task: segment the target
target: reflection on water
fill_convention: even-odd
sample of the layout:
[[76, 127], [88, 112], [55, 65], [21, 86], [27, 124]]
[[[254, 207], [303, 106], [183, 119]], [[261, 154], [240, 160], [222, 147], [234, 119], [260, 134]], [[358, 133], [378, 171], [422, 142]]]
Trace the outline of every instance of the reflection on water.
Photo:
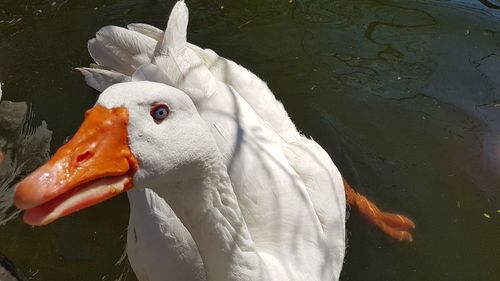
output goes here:
[[[416, 221], [415, 243], [403, 245], [389, 240], [354, 214], [348, 219], [349, 242], [342, 280], [499, 280], [500, 270], [497, 266], [500, 256], [500, 191], [497, 184], [500, 177], [500, 13], [497, 0], [415, 1], [366, 0], [360, 1], [304, 0], [282, 1], [214, 1], [188, 0], [191, 16], [189, 40], [198, 45], [211, 48], [247, 67], [268, 82], [272, 90], [283, 102], [299, 128], [314, 137], [332, 156], [342, 172], [364, 193], [378, 201], [383, 209], [405, 212]], [[72, 1], [30, 1], [26, 3], [10, 0], [0, 6], [0, 81], [5, 82], [5, 100], [26, 101], [37, 116], [27, 113], [29, 122], [43, 126], [45, 119], [53, 131], [52, 152], [70, 136], [81, 122], [84, 110], [95, 102], [96, 95], [71, 68], [90, 63], [85, 44], [100, 27], [108, 24], [123, 25], [132, 22], [144, 22], [163, 27], [169, 10], [174, 1], [144, 0]], [[123, 251], [128, 209], [126, 199], [122, 197], [62, 220], [48, 227], [32, 229], [24, 225], [18, 217], [0, 227], [0, 250], [16, 261], [20, 268], [35, 280], [113, 280], [120, 276], [122, 267], [114, 265]], [[47, 147], [26, 145], [31, 135], [21, 129], [21, 139], [12, 138], [10, 143], [25, 143], [6, 155], [15, 155], [19, 165], [33, 153]], [[4, 220], [13, 214], [10, 208], [0, 219]], [[40, 159], [24, 165], [32, 169]], [[130, 274], [122, 280], [135, 280], [134, 274]]]
[[[45, 122], [38, 126], [32, 125], [32, 114], [26, 102], [22, 102], [0, 101], [0, 152], [1, 156], [0, 163], [0, 226], [6, 225], [10, 221], [16, 218], [20, 212], [13, 206], [14, 184], [26, 175], [48, 160], [52, 133], [47, 127]], [[17, 272], [14, 265], [5, 257], [0, 252], [0, 279], [5, 278], [13, 281], [22, 279], [14, 279], [14, 277], [21, 278], [22, 274]], [[0, 100], [2, 93], [0, 87]]]
[[494, 1], [484, 0], [477, 0], [487, 7], [493, 9], [500, 9], [500, 3], [497, 2], [499, 1], [492, 0]]
[[32, 115], [26, 102], [22, 102], [0, 101], [0, 150], [3, 156], [2, 162], [0, 164], [0, 225], [4, 225], [16, 217], [19, 212], [13, 206], [13, 186], [21, 177], [26, 175], [48, 160], [51, 137], [52, 133], [47, 127], [45, 122], [38, 126], [31, 125]]

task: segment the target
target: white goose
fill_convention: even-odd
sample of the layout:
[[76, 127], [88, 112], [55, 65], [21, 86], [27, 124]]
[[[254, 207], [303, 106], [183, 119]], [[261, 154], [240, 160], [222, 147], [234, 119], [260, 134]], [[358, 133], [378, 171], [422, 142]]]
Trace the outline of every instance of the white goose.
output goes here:
[[[16, 191], [16, 206], [26, 210], [24, 218], [27, 223], [34, 225], [44, 225], [70, 213], [103, 201], [133, 187], [140, 188], [149, 187], [170, 205], [196, 243], [206, 271], [207, 280], [229, 281], [258, 280], [331, 280], [331, 267], [340, 268], [343, 259], [333, 261], [332, 256], [340, 255], [319, 242], [325, 238], [319, 224], [313, 217], [313, 209], [303, 197], [296, 196], [295, 186], [282, 185], [276, 188], [271, 187], [278, 197], [270, 200], [283, 205], [268, 206], [259, 202], [260, 211], [251, 213], [241, 210], [247, 208], [235, 195], [223, 158], [205, 122], [201, 118], [190, 98], [179, 90], [154, 82], [131, 82], [112, 86], [100, 96], [95, 107], [88, 111], [82, 125], [73, 138], [56, 152], [49, 162], [34, 172], [20, 183]], [[302, 216], [287, 217], [286, 213], [301, 212]], [[279, 136], [269, 136], [269, 140], [279, 144]], [[266, 225], [261, 228], [262, 222], [272, 224], [272, 233]], [[287, 224], [291, 224], [295, 230], [290, 233]], [[298, 262], [302, 263], [297, 267], [291, 267]], [[276, 236], [285, 240], [277, 242]], [[290, 245], [288, 240], [294, 240], [294, 244]], [[314, 267], [318, 262], [323, 267]]]
[[[325, 280], [338, 279], [343, 259], [345, 244], [345, 198], [341, 176], [333, 163], [325, 152], [314, 142], [300, 136], [284, 110], [281, 118], [290, 125], [289, 131], [295, 131], [297, 145], [309, 145], [309, 150], [293, 151], [268, 122], [264, 121], [244, 99], [233, 89], [215, 78], [197, 55], [186, 48], [187, 9], [183, 2], [178, 2], [171, 15], [164, 43], [158, 47], [158, 54], [155, 58], [155, 64], [148, 64], [141, 60], [148, 57], [143, 52], [148, 49], [137, 41], [126, 47], [140, 54], [131, 56], [142, 66], [134, 74], [135, 80], [139, 75], [143, 79], [159, 81], [173, 85], [185, 91], [192, 98], [202, 117], [207, 123], [226, 161], [230, 177], [245, 217], [251, 217], [255, 222], [251, 224], [250, 232], [256, 241], [264, 240], [269, 246], [268, 251], [291, 272], [302, 272], [297, 276], [291, 276], [291, 280]], [[117, 52], [107, 52], [106, 44], [90, 43], [89, 47], [96, 61], [130, 74], [133, 68], [118, 61], [121, 56], [113, 56]], [[133, 268], [140, 275], [147, 275], [149, 271], [159, 271], [158, 268], [148, 270], [149, 265], [136, 256], [156, 256], [150, 247], [147, 252], [133, 239], [128, 239], [128, 250]], [[311, 170], [320, 176], [302, 173], [290, 165], [288, 157], [305, 166], [315, 165], [322, 172]], [[303, 260], [298, 259], [285, 261], [286, 257], [294, 256], [294, 252], [301, 252]], [[129, 223], [129, 229], [137, 229], [135, 220]], [[149, 237], [154, 230], [148, 228], [143, 237]], [[307, 237], [308, 243], [301, 243], [297, 237]], [[298, 203], [293, 206], [285, 204], [290, 200]], [[104, 81], [93, 75], [91, 81]], [[126, 42], [120, 37], [113, 37], [119, 42]], [[99, 70], [97, 72], [100, 76], [107, 71]], [[309, 258], [321, 255], [325, 258]], [[117, 28], [117, 32], [127, 32]], [[168, 252], [163, 249], [159, 249], [162, 253]], [[273, 97], [275, 104], [281, 106]], [[129, 196], [132, 201], [139, 201]], [[305, 178], [310, 184], [306, 186]], [[91, 73], [92, 69], [86, 69]]]

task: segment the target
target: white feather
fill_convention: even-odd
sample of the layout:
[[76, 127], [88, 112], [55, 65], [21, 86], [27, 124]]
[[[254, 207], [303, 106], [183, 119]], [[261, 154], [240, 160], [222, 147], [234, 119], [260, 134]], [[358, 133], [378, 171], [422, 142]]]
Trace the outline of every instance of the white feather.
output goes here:
[[156, 45], [156, 41], [149, 37], [134, 31], [119, 27], [113, 26], [107, 26], [102, 28], [97, 32], [96, 37], [88, 42], [88, 49], [90, 54], [96, 63], [106, 68], [128, 75], [132, 75], [135, 70], [143, 64], [150, 62], [152, 54]]
[[83, 75], [87, 84], [91, 87], [100, 92], [104, 91], [105, 89], [114, 84], [131, 81], [131, 77], [115, 71], [106, 70], [104, 69], [79, 67], [81, 68], [74, 68], [77, 70]]
[[150, 25], [141, 23], [131, 23], [133, 24], [128, 24], [127, 27], [128, 29], [142, 34], [151, 38], [156, 41], [161, 41], [163, 37], [164, 32], [162, 30]]

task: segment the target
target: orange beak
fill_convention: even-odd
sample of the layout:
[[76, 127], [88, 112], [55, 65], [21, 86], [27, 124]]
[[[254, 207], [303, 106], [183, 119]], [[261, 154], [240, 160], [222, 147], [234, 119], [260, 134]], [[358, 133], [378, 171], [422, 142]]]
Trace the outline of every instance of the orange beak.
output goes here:
[[85, 120], [73, 138], [59, 149], [50, 160], [19, 183], [15, 193], [15, 203], [18, 208], [25, 209], [24, 222], [33, 225], [45, 225], [59, 218], [101, 202], [128, 190], [133, 186], [133, 177], [138, 167], [137, 162], [128, 145], [128, 111], [124, 108], [107, 109], [101, 106], [96, 106], [86, 112]]

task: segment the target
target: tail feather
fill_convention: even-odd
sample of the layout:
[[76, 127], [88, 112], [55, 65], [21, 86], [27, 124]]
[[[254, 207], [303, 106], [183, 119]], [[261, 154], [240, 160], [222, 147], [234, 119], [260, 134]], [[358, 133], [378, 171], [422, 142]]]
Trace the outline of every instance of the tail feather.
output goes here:
[[103, 69], [95, 68], [90, 68], [82, 67], [80, 68], [74, 68], [77, 70], [83, 75], [88, 85], [93, 88], [100, 92], [102, 92], [107, 88], [112, 85], [118, 83], [131, 81], [131, 77], [118, 72]]
[[155, 40], [156, 41], [162, 41], [163, 36], [164, 32], [160, 29], [150, 25], [142, 23], [131, 23], [133, 24], [128, 24], [127, 27], [129, 30], [134, 31], [149, 37]]
[[171, 80], [164, 71], [157, 66], [153, 64], [144, 64], [135, 71], [132, 77], [132, 81], [149, 81], [167, 84], [168, 85], [173, 85], [173, 82]]
[[179, 52], [183, 50], [187, 45], [187, 29], [189, 14], [188, 9], [184, 1], [178, 1], [173, 8], [168, 21], [167, 26], [163, 40], [161, 46], [155, 54], [155, 56], [168, 55], [168, 50], [170, 49]]
[[88, 42], [88, 49], [91, 56], [96, 63], [106, 68], [114, 70], [127, 75], [131, 75], [139, 66], [150, 61], [156, 45], [156, 41], [149, 37], [140, 33], [120, 27], [112, 26], [107, 26], [102, 28], [97, 32], [96, 37]]

